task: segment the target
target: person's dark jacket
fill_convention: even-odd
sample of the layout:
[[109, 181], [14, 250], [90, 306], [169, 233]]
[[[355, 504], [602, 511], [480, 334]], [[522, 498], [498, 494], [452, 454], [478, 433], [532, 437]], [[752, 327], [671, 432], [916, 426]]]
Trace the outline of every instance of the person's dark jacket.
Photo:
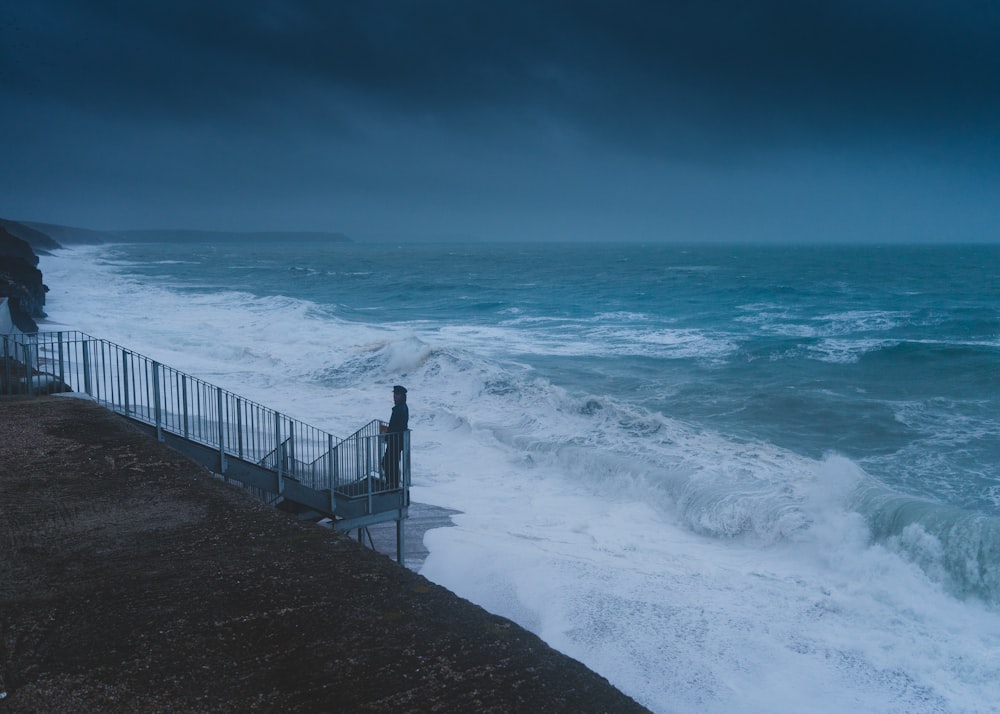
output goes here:
[[386, 443], [386, 447], [382, 462], [383, 472], [390, 488], [394, 489], [400, 487], [400, 459], [404, 446], [404, 433], [408, 428], [408, 408], [404, 400], [393, 406], [389, 423], [383, 435]]
[[[393, 406], [389, 423], [388, 424], [387, 433], [397, 433], [406, 431], [408, 428], [408, 406], [404, 401]], [[398, 438], [390, 441], [399, 443], [398, 449], [402, 449], [402, 439]]]

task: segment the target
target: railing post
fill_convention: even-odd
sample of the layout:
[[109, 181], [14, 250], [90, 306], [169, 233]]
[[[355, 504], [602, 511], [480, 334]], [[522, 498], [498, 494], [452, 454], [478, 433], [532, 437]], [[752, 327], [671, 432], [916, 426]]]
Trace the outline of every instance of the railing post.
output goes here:
[[347, 478], [352, 478], [356, 475], [359, 478], [368, 478], [370, 475], [370, 463], [368, 459], [368, 448], [366, 444], [366, 440], [362, 435], [358, 434], [352, 437], [352, 447], [351, 452], [354, 458], [354, 463], [349, 465], [349, 470], [347, 474]]
[[410, 430], [405, 430], [402, 435], [403, 443], [401, 470], [401, 479], [400, 483], [402, 490], [402, 506], [409, 506], [409, 491], [411, 480], [410, 441]]
[[84, 340], [82, 343], [82, 354], [84, 381], [84, 392], [89, 396], [93, 396], [91, 363], [89, 345], [89, 340]]
[[189, 437], [189, 413], [188, 406], [187, 383], [187, 375], [181, 373], [182, 403], [183, 438], [188, 439]]
[[236, 414], [237, 426], [236, 424], [237, 432], [238, 449], [237, 454], [240, 459], [244, 459], [243, 444], [242, 408], [242, 401], [238, 396], [235, 400]]
[[152, 371], [154, 398], [154, 416], [157, 440], [162, 442], [164, 440], [162, 428], [161, 413], [160, 382], [159, 376], [160, 370], [160, 366], [158, 362], [152, 361]]
[[59, 380], [61, 385], [67, 384], [65, 379], [64, 358], [63, 331], [57, 332], [58, 352], [58, 366]]
[[220, 474], [225, 474], [226, 470], [225, 437], [225, 424], [223, 412], [223, 391], [221, 387], [217, 387], [217, 409], [219, 446]]
[[330, 492], [330, 512], [334, 513], [336, 509], [335, 495], [334, 490], [334, 465], [336, 461], [334, 453], [333, 438], [332, 434], [327, 434], [328, 448], [326, 462], [326, 479]]
[[26, 341], [23, 346], [23, 359], [24, 365], [26, 393], [34, 395], [35, 389], [34, 382], [32, 373], [34, 370], [32, 366], [32, 354], [31, 347]]
[[397, 541], [397, 560], [400, 565], [405, 565], [405, 560], [404, 549], [405, 545], [404, 528], [404, 520], [402, 517], [402, 511], [400, 508], [399, 516], [396, 521]]
[[128, 362], [129, 352], [125, 350], [122, 350], [122, 373], [123, 407], [126, 415], [130, 415], [129, 396], [129, 385]]
[[275, 453], [277, 478], [278, 494], [282, 495], [284, 491], [283, 472], [283, 456], [284, 447], [281, 440], [281, 433], [280, 424], [281, 418], [279, 413], [274, 412], [275, 430], [275, 444], [276, 442]]
[[403, 509], [409, 507], [409, 491], [411, 474], [410, 465], [410, 431], [406, 430], [399, 435], [402, 440], [402, 447], [400, 457], [399, 485], [401, 489], [399, 495], [399, 509], [396, 520], [397, 548], [397, 560], [400, 565], [405, 565], [405, 520], [403, 516]]
[[340, 462], [340, 445], [338, 444], [335, 448], [333, 456], [332, 488], [334, 488], [340, 484], [340, 470], [339, 466]]
[[[377, 463], [379, 448], [378, 437], [366, 437], [367, 450], [366, 457], [366, 479], [367, 501], [367, 513], [371, 515], [374, 511], [373, 490], [375, 481], [371, 476], [368, 465]], [[372, 447], [374, 442], [375, 446], [374, 451]]]

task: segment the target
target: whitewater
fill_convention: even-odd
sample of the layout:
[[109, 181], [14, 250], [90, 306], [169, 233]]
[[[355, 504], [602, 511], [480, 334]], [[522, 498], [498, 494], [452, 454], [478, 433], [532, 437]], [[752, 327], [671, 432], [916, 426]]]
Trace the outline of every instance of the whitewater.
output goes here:
[[77, 330], [112, 341], [342, 437], [374, 418], [388, 418], [393, 383], [408, 387], [412, 435], [413, 500], [457, 510], [453, 526], [426, 532], [423, 576], [531, 630], [656, 712], [1000, 712], [1000, 263], [999, 247], [726, 246], [517, 244], [337, 244], [243, 240], [211, 243], [161, 242], [68, 247], [40, 259], [48, 294], [43, 330]]

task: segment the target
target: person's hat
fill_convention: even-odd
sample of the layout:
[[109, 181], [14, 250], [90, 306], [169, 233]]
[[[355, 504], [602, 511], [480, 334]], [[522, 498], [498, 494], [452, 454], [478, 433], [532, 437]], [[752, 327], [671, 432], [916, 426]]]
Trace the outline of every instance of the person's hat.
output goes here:
[[407, 394], [407, 392], [406, 388], [400, 385], [395, 385], [393, 388], [393, 393]]

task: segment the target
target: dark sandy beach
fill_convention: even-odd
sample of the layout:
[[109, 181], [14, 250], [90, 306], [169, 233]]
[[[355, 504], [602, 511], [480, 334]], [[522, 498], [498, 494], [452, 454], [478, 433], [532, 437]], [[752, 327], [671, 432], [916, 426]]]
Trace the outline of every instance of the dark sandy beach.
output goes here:
[[346, 536], [270, 508], [132, 427], [127, 421], [85, 400], [62, 397], [0, 398], [0, 519], [4, 545], [0, 554], [0, 712], [240, 712], [245, 711], [646, 712], [603, 678], [508, 620], [493, 615]]

